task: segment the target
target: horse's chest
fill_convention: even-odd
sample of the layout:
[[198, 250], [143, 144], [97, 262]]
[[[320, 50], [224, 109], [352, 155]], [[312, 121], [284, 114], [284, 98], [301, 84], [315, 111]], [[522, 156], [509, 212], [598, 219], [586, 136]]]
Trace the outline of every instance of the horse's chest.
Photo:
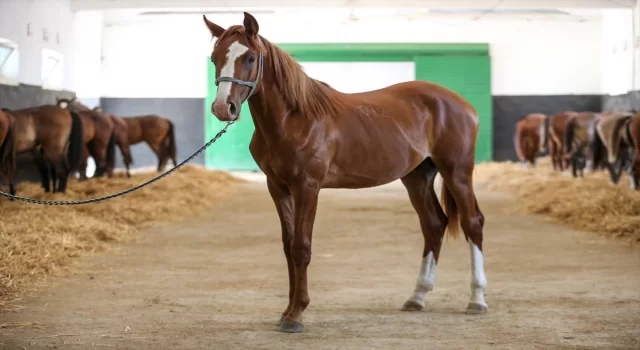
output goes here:
[[297, 164], [294, 160], [295, 156], [295, 152], [284, 147], [270, 147], [265, 143], [255, 139], [253, 139], [250, 145], [250, 151], [259, 168], [270, 178], [277, 178], [286, 182], [296, 174], [298, 168]]

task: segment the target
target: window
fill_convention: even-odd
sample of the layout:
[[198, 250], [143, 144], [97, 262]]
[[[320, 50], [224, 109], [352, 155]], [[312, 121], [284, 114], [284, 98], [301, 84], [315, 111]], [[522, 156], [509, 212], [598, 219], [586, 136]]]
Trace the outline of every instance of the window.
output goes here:
[[19, 52], [17, 43], [15, 43], [7, 39], [0, 38], [0, 84], [11, 85], [19, 85]]
[[63, 55], [59, 52], [48, 49], [42, 49], [41, 73], [42, 85], [43, 89], [56, 90], [62, 90], [63, 88], [64, 74]]

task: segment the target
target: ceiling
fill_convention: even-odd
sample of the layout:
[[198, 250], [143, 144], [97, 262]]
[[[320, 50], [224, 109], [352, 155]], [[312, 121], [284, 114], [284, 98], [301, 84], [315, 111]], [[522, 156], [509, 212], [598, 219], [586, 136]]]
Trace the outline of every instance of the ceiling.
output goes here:
[[144, 22], [177, 21], [205, 14], [213, 16], [222, 21], [224, 17], [237, 18], [247, 11], [265, 20], [271, 17], [283, 20], [302, 17], [326, 21], [344, 21], [348, 22], [363, 21], [402, 20], [441, 20], [445, 21], [478, 20], [568, 21], [575, 22], [600, 21], [603, 9], [629, 9], [636, 5], [637, 0], [392, 0], [277, 0], [273, 1], [257, 0], [70, 0], [75, 11], [92, 10], [100, 10], [105, 12], [105, 25], [131, 24]]
[[495, 7], [502, 9], [532, 9], [581, 8], [630, 8], [636, 4], [638, 0], [396, 0], [392, 1], [386, 0], [277, 0], [273, 1], [257, 0], [71, 0], [72, 8], [77, 11], [88, 10], [130, 9], [138, 8], [153, 9], [180, 8], [185, 9], [189, 8], [208, 9], [225, 9], [234, 8], [244, 10], [249, 10], [257, 8], [400, 8], [423, 9], [436, 8], [446, 9], [459, 8], [489, 9]]

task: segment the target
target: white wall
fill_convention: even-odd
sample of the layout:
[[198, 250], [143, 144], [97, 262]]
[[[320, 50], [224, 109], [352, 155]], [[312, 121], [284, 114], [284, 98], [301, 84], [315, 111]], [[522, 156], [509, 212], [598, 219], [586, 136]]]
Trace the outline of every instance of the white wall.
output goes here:
[[[0, 36], [11, 40], [19, 44], [20, 60], [20, 74], [19, 79], [21, 83], [42, 86], [41, 73], [41, 50], [46, 48], [60, 52], [64, 55], [63, 61], [64, 71], [63, 87], [68, 90], [73, 90], [74, 85], [73, 78], [73, 15], [71, 9], [70, 0], [0, 0]], [[47, 42], [43, 41], [43, 31], [46, 27], [49, 38]], [[31, 36], [27, 36], [27, 26], [30, 22], [32, 32]], [[60, 43], [55, 42], [57, 32], [60, 37]]]
[[[327, 17], [317, 13], [312, 19], [299, 17], [278, 18], [257, 15], [262, 34], [272, 42], [413, 42], [490, 43], [492, 62], [492, 94], [500, 95], [598, 94], [602, 92], [600, 54], [601, 22], [532, 22], [509, 20], [452, 21], [432, 20], [413, 21], [401, 20], [383, 22], [370, 20], [363, 20], [349, 24], [341, 23], [342, 19], [329, 23]], [[183, 15], [178, 19], [165, 16], [165, 22], [128, 25], [105, 26], [103, 52], [103, 96], [118, 97], [203, 97], [206, 93], [206, 69], [204, 60], [210, 53], [209, 35], [199, 15]], [[209, 19], [225, 27], [242, 22], [241, 15], [226, 16], [209, 16]]]
[[75, 81], [75, 91], [78, 98], [83, 102], [91, 107], [98, 105], [101, 91], [102, 65], [102, 44], [103, 22], [103, 13], [100, 11], [84, 11], [75, 13], [74, 18], [74, 41], [75, 43], [73, 52], [75, 57], [74, 71]]
[[634, 50], [638, 50], [633, 45], [633, 15], [632, 10], [626, 9], [609, 9], [603, 11], [602, 28], [602, 48], [601, 52], [602, 58], [602, 82], [604, 94], [615, 95], [623, 94], [634, 89]]

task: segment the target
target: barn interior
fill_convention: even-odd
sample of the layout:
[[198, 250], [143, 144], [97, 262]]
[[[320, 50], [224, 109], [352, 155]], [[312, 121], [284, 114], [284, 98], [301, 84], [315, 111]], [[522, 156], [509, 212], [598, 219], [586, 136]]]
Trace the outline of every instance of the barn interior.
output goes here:
[[[65, 193], [44, 191], [38, 153], [50, 162], [46, 141], [28, 150], [16, 145], [14, 181], [18, 196], [44, 201], [86, 201], [123, 192], [151, 180], [189, 159], [183, 167], [133, 193], [84, 205], [45, 205], [0, 197], [0, 349], [30, 349], [60, 346], [168, 349], [173, 348], [370, 348], [637, 348], [640, 343], [640, 254], [640, 191], [637, 183], [640, 170], [640, 112], [640, 4], [635, 0], [270, 0], [0, 0], [0, 106], [15, 120], [26, 109], [50, 105], [92, 118], [109, 118], [109, 133], [97, 121], [89, 137], [85, 120], [82, 170], [71, 168]], [[454, 91], [473, 107], [480, 126], [475, 141], [454, 140], [474, 147], [473, 187], [484, 218], [484, 240], [480, 261], [484, 258], [488, 311], [472, 316], [464, 308], [477, 283], [478, 263], [472, 240], [462, 224], [460, 238], [445, 236], [435, 286], [432, 280], [420, 312], [405, 312], [404, 302], [420, 285], [428, 257], [422, 230], [433, 222], [420, 221], [399, 176], [381, 186], [361, 189], [323, 188], [320, 193], [308, 282], [311, 301], [304, 314], [302, 337], [277, 331], [276, 322], [287, 305], [290, 280], [278, 213], [266, 184], [270, 180], [249, 148], [257, 126], [250, 98], [242, 103], [238, 120], [229, 126], [213, 114], [221, 68], [211, 60], [215, 41], [202, 16], [224, 28], [242, 24], [248, 11], [258, 22], [260, 35], [295, 59], [307, 75], [342, 93], [356, 94], [410, 81], [428, 81]], [[557, 153], [565, 165], [558, 168], [550, 145], [549, 120], [560, 114], [577, 120], [579, 112], [590, 121], [578, 145], [587, 155], [578, 155], [561, 145]], [[621, 116], [620, 146], [611, 146], [598, 125], [610, 115]], [[537, 113], [548, 119], [529, 129], [536, 141], [530, 141], [519, 126], [524, 118]], [[434, 186], [438, 201], [449, 179], [440, 170]], [[519, 146], [535, 143], [535, 163], [528, 163]], [[23, 138], [42, 138], [49, 124], [31, 133], [14, 129]], [[603, 142], [602, 161], [595, 159], [594, 137]], [[102, 154], [97, 135], [104, 131], [108, 141]], [[584, 157], [584, 176], [571, 172]], [[6, 141], [0, 147], [0, 169], [5, 164]], [[120, 144], [117, 124], [128, 125]], [[3, 177], [0, 191], [10, 193], [8, 179]], [[200, 148], [215, 137], [220, 137], [206, 149]], [[556, 142], [568, 144], [566, 133]]]

